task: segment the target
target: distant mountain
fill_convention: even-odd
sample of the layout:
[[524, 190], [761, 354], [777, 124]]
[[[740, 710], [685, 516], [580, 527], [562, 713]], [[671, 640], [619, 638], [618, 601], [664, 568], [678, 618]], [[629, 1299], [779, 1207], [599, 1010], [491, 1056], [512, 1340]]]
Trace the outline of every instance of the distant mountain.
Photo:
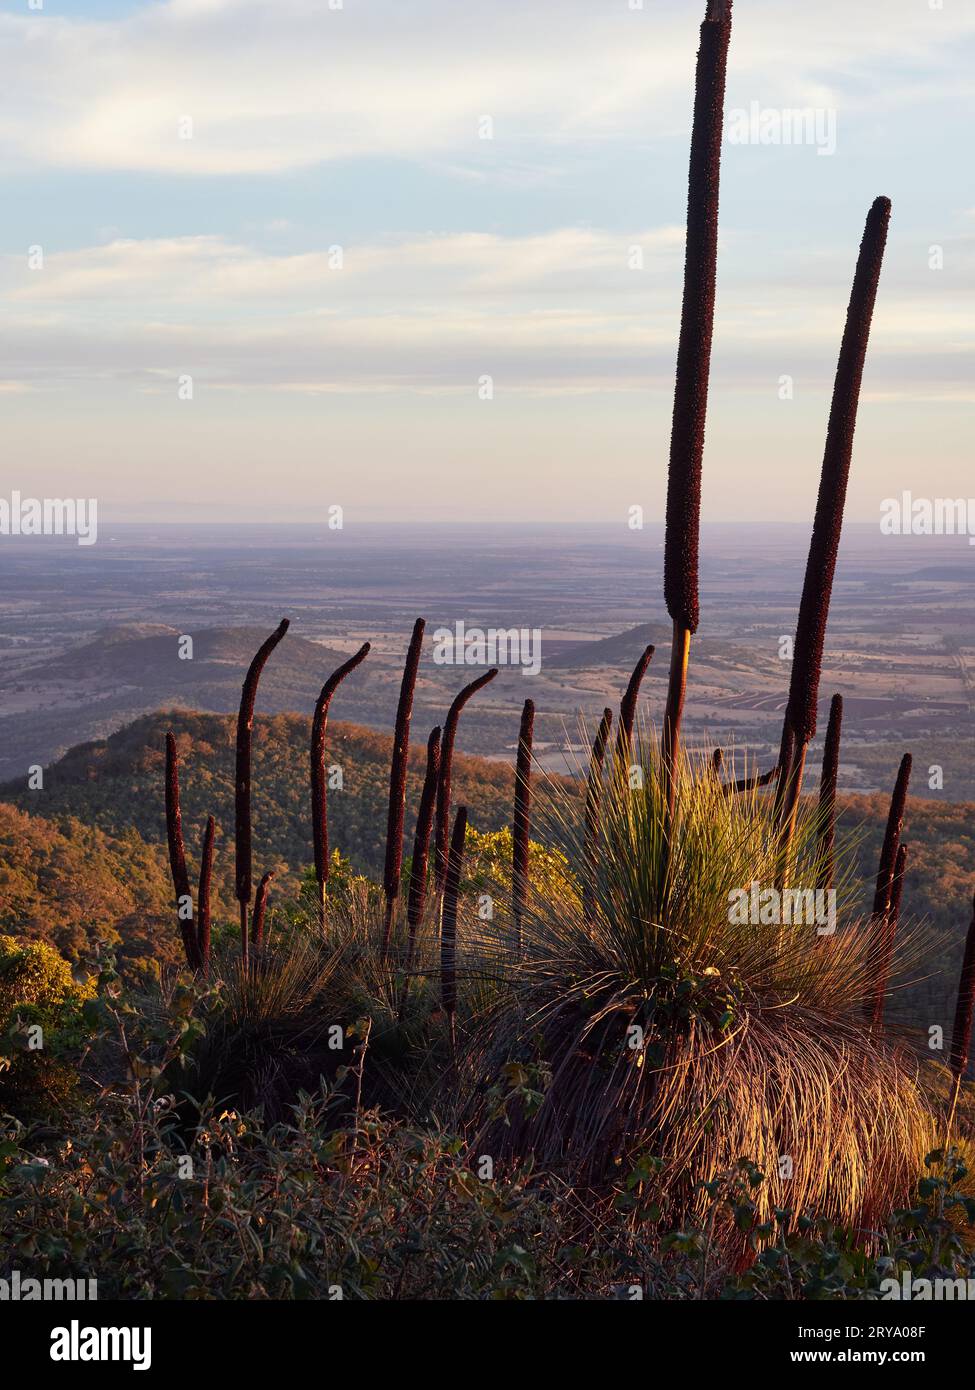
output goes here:
[[[252, 627], [206, 628], [187, 634], [192, 640], [192, 657], [180, 658], [182, 633], [174, 628], [151, 623], [109, 628], [75, 648], [6, 676], [0, 674], [0, 691], [8, 708], [15, 704], [19, 692], [30, 708], [0, 719], [0, 774], [17, 772], [31, 764], [45, 764], [80, 739], [101, 736], [149, 710], [175, 706], [227, 714], [238, 707], [244, 674], [257, 648], [268, 635], [267, 629]], [[349, 655], [289, 633], [265, 669], [260, 688], [261, 707], [273, 713], [291, 709], [311, 710], [327, 675]], [[360, 669], [343, 684], [341, 699], [354, 699], [366, 689], [367, 675]]]
[[[238, 702], [243, 675], [257, 648], [269, 633], [256, 627], [208, 628], [187, 635], [167, 626], [141, 624], [107, 629], [81, 645], [19, 673], [17, 679], [0, 677], [0, 689], [28, 683], [42, 695], [46, 688], [55, 691], [66, 686], [90, 699], [109, 697], [123, 689], [136, 688], [158, 705], [186, 696], [197, 709], [216, 705], [220, 711]], [[346, 659], [347, 654], [290, 634], [267, 667], [261, 686], [262, 700], [275, 712], [313, 702], [329, 672]], [[191, 656], [180, 656], [181, 645], [188, 636], [192, 643]], [[360, 673], [350, 678], [349, 690], [364, 679]]]
[[661, 623], [645, 623], [610, 637], [567, 645], [562, 644], [552, 653], [547, 645], [544, 650], [544, 661], [546, 668], [575, 670], [607, 665], [617, 667], [627, 674], [648, 645], [669, 646], [672, 636], [670, 627]]

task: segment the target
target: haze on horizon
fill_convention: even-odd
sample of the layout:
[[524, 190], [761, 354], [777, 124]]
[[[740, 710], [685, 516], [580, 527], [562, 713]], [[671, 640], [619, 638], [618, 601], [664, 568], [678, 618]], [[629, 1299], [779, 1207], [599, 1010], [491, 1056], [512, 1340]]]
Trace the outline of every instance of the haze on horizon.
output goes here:
[[[6, 212], [0, 238], [0, 407], [7, 487], [35, 496], [97, 496], [102, 527], [121, 521], [324, 521], [331, 504], [364, 521], [619, 522], [636, 503], [658, 520], [664, 494], [680, 298], [693, 68], [703, 1], [505, 0], [474, 10], [445, 0], [345, 0], [340, 9], [306, 0], [43, 0], [0, 0], [0, 55], [8, 78], [0, 136]], [[783, 9], [771, 0], [737, 0], [727, 110], [810, 108], [835, 115], [835, 152], [822, 156], [813, 145], [724, 144], [717, 318], [704, 481], [704, 521], [812, 520], [833, 372], [863, 219], [875, 194], [892, 197], [893, 221], [865, 377], [847, 518], [875, 524], [882, 499], [906, 489], [955, 498], [971, 490], [973, 203], [964, 101], [971, 98], [975, 5], [906, 0]], [[179, 400], [179, 379], [190, 376], [194, 399]], [[478, 399], [483, 376], [493, 379], [493, 400]], [[29, 248], [43, 249], [43, 268], [29, 268]], [[793, 378], [793, 399], [780, 399], [782, 377]]]

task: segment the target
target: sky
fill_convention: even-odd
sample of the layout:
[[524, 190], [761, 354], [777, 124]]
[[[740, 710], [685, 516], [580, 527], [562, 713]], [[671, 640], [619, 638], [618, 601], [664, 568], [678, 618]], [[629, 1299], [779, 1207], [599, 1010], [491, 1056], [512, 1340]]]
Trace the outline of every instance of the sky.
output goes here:
[[[0, 0], [0, 179], [0, 446], [6, 495], [97, 497], [103, 521], [317, 521], [337, 504], [350, 522], [626, 521], [634, 505], [657, 521], [663, 506], [683, 265], [683, 229], [694, 65], [702, 0], [240, 0]], [[891, 232], [866, 370], [847, 516], [879, 523], [881, 500], [904, 490], [930, 497], [973, 495], [971, 410], [975, 396], [975, 195], [971, 143], [975, 0], [736, 0], [727, 92], [717, 306], [703, 493], [705, 522], [812, 520], [835, 361], [863, 222], [875, 195], [893, 199]], [[785, 144], [782, 112], [809, 110], [805, 142]], [[768, 142], [751, 138], [751, 111]]]

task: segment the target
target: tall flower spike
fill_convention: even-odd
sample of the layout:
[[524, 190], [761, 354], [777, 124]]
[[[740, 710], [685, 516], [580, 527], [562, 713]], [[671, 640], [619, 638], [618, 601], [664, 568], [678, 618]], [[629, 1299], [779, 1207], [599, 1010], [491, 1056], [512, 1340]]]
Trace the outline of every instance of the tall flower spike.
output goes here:
[[528, 888], [532, 755], [535, 705], [529, 698], [524, 704], [521, 719], [516, 764], [513, 825], [512, 903], [516, 951], [520, 952], [522, 941], [522, 922]]
[[631, 756], [632, 738], [636, 717], [640, 688], [647, 669], [654, 654], [655, 648], [649, 644], [641, 655], [632, 673], [620, 705], [619, 723], [617, 733], [616, 760], [618, 767], [625, 768], [628, 764]]
[[463, 688], [452, 702], [444, 725], [441, 746], [439, 779], [437, 791], [436, 822], [436, 890], [440, 893], [443, 889], [447, 863], [447, 844], [451, 796], [452, 761], [457, 729], [461, 712], [472, 696], [494, 679], [498, 674], [498, 668], [492, 668]]
[[265, 922], [270, 884], [274, 877], [274, 871], [268, 871], [260, 879], [255, 899], [255, 905], [253, 917], [253, 945], [255, 954], [260, 952], [263, 946]]
[[835, 378], [819, 493], [797, 625], [787, 715], [798, 744], [807, 744], [816, 733], [818, 692], [826, 628], [842, 526], [864, 364], [887, 237], [891, 208], [889, 198], [877, 197], [868, 214], [859, 253]]
[[289, 620], [283, 619], [276, 630], [267, 638], [253, 658], [244, 682], [237, 720], [235, 790], [235, 894], [239, 905], [242, 959], [246, 967], [248, 957], [248, 910], [252, 889], [251, 761], [253, 720], [258, 683], [267, 660], [288, 630]]
[[438, 725], [432, 731], [428, 739], [426, 768], [415, 832], [407, 904], [407, 913], [409, 929], [408, 966], [412, 961], [416, 931], [422, 919], [426, 900], [428, 869], [428, 856], [434, 813], [441, 757], [441, 729]]
[[673, 624], [673, 639], [663, 731], [662, 760], [668, 811], [673, 812], [679, 744], [691, 636], [699, 625], [698, 570], [702, 468], [715, 300], [721, 150], [727, 63], [731, 32], [731, 0], [710, 0], [700, 33], [689, 171], [684, 285], [677, 362], [667, 490], [664, 572], [665, 601]]
[[[894, 879], [912, 764], [911, 754], [905, 754], [902, 758], [891, 799], [879, 864], [870, 928], [870, 950], [871, 974], [875, 979], [883, 974], [882, 965], [894, 885]], [[887, 987], [884, 983], [871, 985], [864, 1003], [865, 1012], [868, 1017], [876, 1017], [878, 1009], [878, 995]]]
[[324, 921], [324, 916], [329, 870], [329, 853], [327, 811], [327, 780], [325, 766], [325, 747], [327, 723], [331, 699], [341, 682], [361, 664], [372, 647], [367, 641], [356, 653], [332, 673], [323, 686], [315, 706], [310, 743], [310, 775], [312, 830], [314, 861], [321, 913]]
[[962, 1077], [967, 1067], [972, 1031], [973, 1009], [975, 1002], [975, 899], [973, 899], [973, 914], [966, 938], [958, 991], [950, 1055], [950, 1067], [957, 1078]]
[[453, 1017], [457, 1009], [456, 945], [458, 893], [462, 870], [467, 821], [467, 807], [459, 806], [456, 813], [448, 855], [448, 869], [445, 883], [441, 930], [441, 987], [443, 1009], [450, 1019], [451, 1033], [453, 1038]]
[[211, 891], [215, 828], [214, 816], [210, 815], [207, 820], [203, 840], [198, 895], [198, 952], [201, 968], [205, 971], [209, 970], [211, 950]]
[[396, 718], [391, 762], [386, 847], [383, 885], [386, 899], [383, 945], [383, 955], [388, 951], [401, 876], [406, 790], [411, 714], [426, 622], [419, 617], [415, 623], [407, 654], [401, 685]]
[[873, 910], [874, 917], [879, 918], [887, 913], [891, 898], [893, 874], [899, 845], [912, 767], [912, 754], [905, 754], [902, 758], [890, 803], [878, 871]]
[[176, 897], [177, 919], [187, 963], [193, 969], [199, 968], [200, 961], [192, 914], [192, 897], [186, 863], [182, 826], [178, 770], [178, 757], [175, 738], [170, 731], [166, 736], [166, 759], [165, 804], [168, 846], [171, 872]]
[[838, 777], [843, 709], [843, 700], [841, 694], [834, 694], [832, 698], [824, 748], [819, 798], [818, 833], [819, 841], [817, 854], [818, 870], [817, 888], [826, 892], [833, 887], [835, 867], [836, 795]]
[[879, 973], [876, 981], [871, 1022], [873, 1029], [879, 1029], [883, 1025], [886, 1000], [902, 897], [908, 850], [907, 845], [901, 844], [898, 848], [893, 872], [889, 907], [881, 925], [878, 947]]
[[954, 1079], [947, 1117], [945, 1137], [943, 1148], [948, 1150], [952, 1125], [962, 1084], [967, 1068], [972, 1035], [973, 1007], [975, 1003], [975, 900], [973, 900], [973, 914], [966, 938], [962, 966], [960, 975], [949, 1062]]
[[[859, 253], [835, 377], [818, 498], [799, 611], [779, 763], [783, 768], [782, 793], [779, 804], [786, 845], [791, 838], [792, 827], [801, 789], [807, 745], [816, 732], [818, 697], [826, 628], [842, 527], [864, 363], [892, 208], [888, 198], [876, 198], [868, 214]], [[791, 738], [793, 751], [789, 764], [785, 759], [786, 744]]]
[[583, 916], [588, 923], [594, 920], [596, 911], [601, 794], [604, 759], [613, 716], [611, 708], [605, 708], [593, 743], [588, 773], [585, 809], [583, 895]]

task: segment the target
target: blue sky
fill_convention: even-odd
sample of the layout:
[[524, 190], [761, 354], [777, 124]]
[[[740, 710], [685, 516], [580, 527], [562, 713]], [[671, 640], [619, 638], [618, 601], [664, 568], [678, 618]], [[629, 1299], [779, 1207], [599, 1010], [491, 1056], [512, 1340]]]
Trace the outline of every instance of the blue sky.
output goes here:
[[[362, 519], [622, 520], [635, 502], [657, 517], [663, 495], [680, 288], [690, 108], [700, 0], [501, 0], [477, 8], [446, 0], [248, 0], [43, 0], [1, 0], [0, 57], [9, 79], [0, 110], [0, 158], [5, 194], [0, 234], [0, 417], [11, 486], [29, 495], [95, 494], [110, 519], [305, 519], [335, 502]], [[805, 109], [835, 121], [835, 153], [800, 145], [725, 142], [722, 187], [722, 239], [704, 497], [705, 519], [727, 521], [761, 512], [786, 521], [812, 515], [834, 361], [864, 216], [877, 193], [893, 198], [893, 222], [865, 386], [850, 502], [851, 519], [873, 521], [882, 498], [904, 488], [952, 497], [971, 490], [973, 194], [970, 149], [975, 0], [823, 0], [814, 7], [736, 0], [727, 111], [779, 112]], [[192, 376], [193, 400], [179, 400], [178, 380]], [[44, 268], [28, 269], [28, 248], [40, 246]], [[478, 398], [481, 377], [493, 378], [493, 400]], [[943, 247], [943, 269], [930, 269], [931, 246]]]

